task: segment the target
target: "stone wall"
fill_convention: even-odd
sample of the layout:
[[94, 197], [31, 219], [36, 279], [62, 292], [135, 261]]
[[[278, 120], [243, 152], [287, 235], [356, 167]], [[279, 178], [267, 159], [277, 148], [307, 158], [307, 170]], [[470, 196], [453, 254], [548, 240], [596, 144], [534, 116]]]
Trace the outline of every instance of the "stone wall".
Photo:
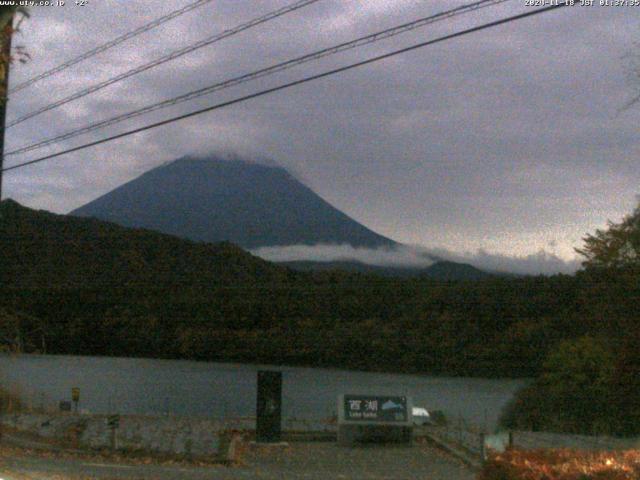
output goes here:
[[118, 428], [114, 429], [109, 426], [107, 415], [81, 415], [68, 413], [44, 414], [22, 413], [20, 414], [3, 414], [0, 418], [0, 425], [15, 431], [24, 432], [79, 448], [113, 448], [114, 444], [119, 449], [171, 454], [199, 456], [210, 456], [219, 454], [221, 434], [232, 429], [245, 429], [254, 428], [254, 422], [249, 421], [223, 422], [217, 420], [169, 417], [120, 416]]

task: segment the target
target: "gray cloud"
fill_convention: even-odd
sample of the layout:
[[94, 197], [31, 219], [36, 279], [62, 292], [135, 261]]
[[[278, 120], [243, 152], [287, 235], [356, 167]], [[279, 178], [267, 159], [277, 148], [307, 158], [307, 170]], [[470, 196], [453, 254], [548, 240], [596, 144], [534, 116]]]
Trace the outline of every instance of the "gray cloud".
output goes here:
[[[25, 204], [58, 212], [67, 212], [153, 167], [186, 154], [221, 150], [271, 158], [290, 170], [331, 203], [369, 227], [400, 242], [455, 252], [489, 251], [553, 265], [554, 259], [539, 259], [539, 252], [555, 242], [551, 255], [570, 262], [582, 236], [631, 210], [640, 182], [640, 138], [637, 134], [640, 108], [618, 112], [636, 91], [628, 82], [624, 55], [638, 39], [640, 19], [635, 8], [581, 7], [550, 13], [468, 36], [307, 85], [6, 174], [4, 193]], [[375, 0], [323, 0], [315, 5], [172, 62], [8, 130], [6, 148], [10, 149], [329, 45], [462, 4], [462, 0], [424, 2]], [[9, 99], [10, 120], [70, 93], [287, 3], [283, 0], [220, 0], [21, 92]], [[143, 5], [106, 0], [85, 7], [34, 8], [19, 38], [34, 58], [30, 64], [13, 67], [11, 82], [19, 82], [186, 3], [151, 0]], [[36, 152], [49, 153], [254, 91], [503, 16], [528, 10], [520, 0], [505, 4], [331, 58], [159, 112]], [[35, 153], [6, 159], [7, 165], [37, 157]]]
[[579, 259], [565, 260], [544, 249], [534, 253], [520, 256], [512, 256], [496, 253], [491, 253], [482, 249], [472, 252], [457, 253], [442, 249], [430, 249], [429, 253], [438, 257], [457, 262], [468, 263], [476, 267], [487, 271], [510, 272], [521, 274], [542, 275], [549, 275], [557, 273], [572, 274], [580, 268], [580, 263]]
[[472, 252], [460, 253], [441, 248], [431, 249], [418, 246], [401, 246], [394, 248], [355, 248], [349, 245], [338, 245], [321, 244], [317, 245], [298, 245], [271, 247], [262, 247], [251, 251], [251, 253], [266, 260], [277, 262], [298, 261], [315, 261], [319, 262], [342, 261], [355, 261], [369, 265], [420, 268], [426, 268], [434, 264], [434, 259], [439, 259], [469, 264], [486, 271], [538, 275], [549, 275], [557, 273], [573, 273], [580, 268], [580, 263], [577, 259], [566, 261], [554, 254], [543, 249], [535, 253], [521, 256], [513, 256], [488, 252], [482, 249]]
[[320, 244], [318, 245], [295, 245], [280, 247], [261, 247], [250, 252], [255, 255], [267, 260], [276, 262], [295, 261], [317, 261], [321, 262], [340, 261], [355, 261], [369, 265], [426, 268], [434, 263], [430, 257], [418, 249], [407, 247], [385, 248], [374, 249], [370, 248], [357, 248], [347, 244], [342, 245]]

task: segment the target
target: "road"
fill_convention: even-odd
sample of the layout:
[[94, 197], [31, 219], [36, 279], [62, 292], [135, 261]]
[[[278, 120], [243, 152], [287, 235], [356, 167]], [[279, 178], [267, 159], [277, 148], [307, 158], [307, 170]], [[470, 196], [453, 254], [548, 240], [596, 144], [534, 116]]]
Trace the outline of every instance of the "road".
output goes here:
[[302, 443], [294, 442], [287, 448], [247, 451], [240, 466], [218, 466], [160, 465], [155, 464], [113, 463], [96, 459], [35, 453], [29, 450], [9, 449], [0, 449], [0, 480], [78, 480], [82, 479], [121, 480], [143, 479], [148, 480], [252, 479], [275, 480], [323, 480], [327, 479], [398, 480], [473, 480], [476, 475], [464, 465], [431, 445], [421, 444], [412, 447], [394, 446], [372, 446], [351, 448], [341, 447], [329, 442]]

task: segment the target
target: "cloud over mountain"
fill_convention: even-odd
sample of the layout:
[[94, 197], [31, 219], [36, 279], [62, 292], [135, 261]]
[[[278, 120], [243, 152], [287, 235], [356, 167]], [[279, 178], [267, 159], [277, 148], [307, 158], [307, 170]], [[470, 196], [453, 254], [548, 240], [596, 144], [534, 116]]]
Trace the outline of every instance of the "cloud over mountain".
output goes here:
[[579, 269], [580, 263], [577, 259], [568, 261], [546, 251], [542, 250], [535, 254], [523, 256], [512, 256], [488, 252], [481, 249], [474, 252], [459, 253], [446, 249], [399, 245], [387, 248], [355, 248], [349, 245], [297, 245], [256, 248], [250, 252], [266, 260], [277, 262], [343, 262], [354, 261], [369, 265], [385, 267], [428, 268], [439, 260], [471, 265], [484, 271], [514, 273], [528, 275], [565, 273], [570, 274]]
[[275, 262], [308, 261], [324, 262], [347, 261], [355, 261], [369, 265], [401, 267], [424, 268], [434, 265], [434, 260], [427, 254], [417, 249], [400, 245], [393, 247], [377, 248], [354, 247], [347, 244], [338, 245], [322, 244], [315, 245], [299, 245], [264, 247], [252, 250], [251, 253], [264, 259]]

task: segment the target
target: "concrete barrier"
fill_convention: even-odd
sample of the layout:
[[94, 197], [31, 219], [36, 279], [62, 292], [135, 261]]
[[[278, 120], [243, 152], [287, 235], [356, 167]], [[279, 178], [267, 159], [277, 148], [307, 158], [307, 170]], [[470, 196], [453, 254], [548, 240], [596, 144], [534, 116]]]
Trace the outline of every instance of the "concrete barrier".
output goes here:
[[[80, 415], [67, 413], [45, 414], [28, 414], [5, 414], [0, 417], [0, 426], [18, 432], [28, 433], [42, 438], [56, 441], [74, 448], [112, 448], [116, 446], [119, 450], [138, 451], [179, 455], [189, 457], [212, 457], [227, 453], [221, 451], [220, 436], [228, 431], [228, 425], [217, 420], [165, 417], [121, 416], [115, 428], [109, 424], [109, 415]], [[235, 446], [238, 439], [224, 443]]]

